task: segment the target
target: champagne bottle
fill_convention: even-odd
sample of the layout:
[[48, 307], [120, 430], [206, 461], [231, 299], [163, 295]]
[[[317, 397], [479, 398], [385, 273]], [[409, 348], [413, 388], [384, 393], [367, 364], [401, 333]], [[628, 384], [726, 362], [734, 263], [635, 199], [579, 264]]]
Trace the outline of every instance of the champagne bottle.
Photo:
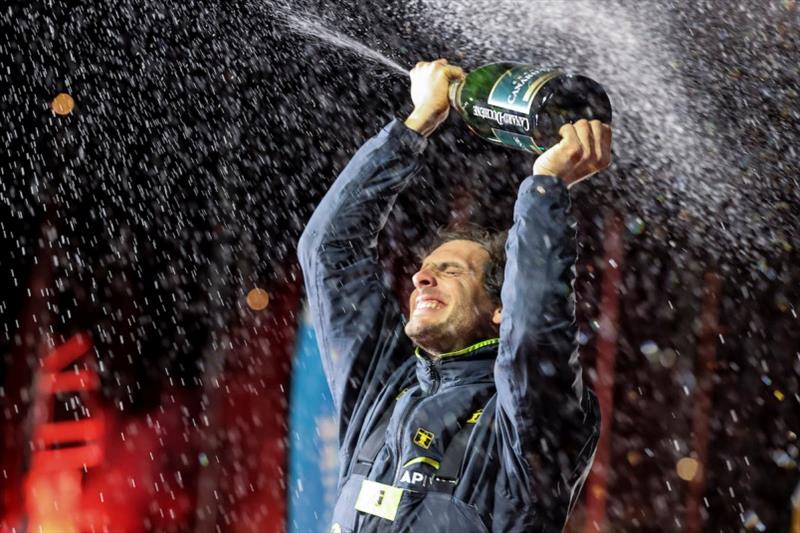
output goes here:
[[539, 68], [521, 63], [504, 62], [484, 65], [466, 75], [462, 80], [451, 83], [449, 93], [451, 105], [459, 112], [470, 130], [490, 142], [540, 154], [560, 141], [559, 129], [564, 124], [585, 118], [589, 120], [598, 119], [605, 123], [611, 123], [612, 114], [610, 102], [603, 88], [595, 81], [584, 76], [564, 72], [556, 68]]

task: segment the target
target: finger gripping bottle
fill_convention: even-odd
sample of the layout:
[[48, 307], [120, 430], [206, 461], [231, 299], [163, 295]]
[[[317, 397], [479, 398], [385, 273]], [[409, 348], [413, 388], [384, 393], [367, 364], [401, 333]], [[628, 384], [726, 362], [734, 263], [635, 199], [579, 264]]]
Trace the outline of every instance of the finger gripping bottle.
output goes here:
[[583, 119], [596, 119], [610, 124], [612, 116], [610, 101], [602, 86], [588, 77], [564, 72], [556, 68], [540, 68], [520, 63], [504, 62], [483, 65], [469, 73], [461, 80], [452, 82], [449, 88], [449, 96], [451, 104], [463, 118], [470, 130], [490, 142], [539, 154], [559, 142], [560, 138], [558, 131], [563, 124]]

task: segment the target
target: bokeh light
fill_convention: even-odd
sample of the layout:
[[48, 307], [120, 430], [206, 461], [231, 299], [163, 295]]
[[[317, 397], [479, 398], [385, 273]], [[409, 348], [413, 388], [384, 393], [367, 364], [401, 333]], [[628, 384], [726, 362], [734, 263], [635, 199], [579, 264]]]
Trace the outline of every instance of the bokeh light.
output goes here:
[[248, 292], [246, 300], [248, 307], [255, 311], [260, 311], [266, 308], [269, 304], [269, 294], [266, 290], [259, 288], [254, 288]]
[[698, 473], [700, 466], [699, 462], [695, 459], [690, 457], [683, 457], [676, 463], [676, 470], [679, 477], [686, 481], [692, 481]]
[[629, 450], [626, 455], [626, 460], [627, 458], [628, 463], [634, 466], [638, 465], [642, 460], [642, 456], [640, 452], [636, 450]]
[[74, 110], [75, 102], [71, 95], [62, 92], [56, 95], [51, 102], [51, 110], [58, 115], [63, 116], [69, 115]]

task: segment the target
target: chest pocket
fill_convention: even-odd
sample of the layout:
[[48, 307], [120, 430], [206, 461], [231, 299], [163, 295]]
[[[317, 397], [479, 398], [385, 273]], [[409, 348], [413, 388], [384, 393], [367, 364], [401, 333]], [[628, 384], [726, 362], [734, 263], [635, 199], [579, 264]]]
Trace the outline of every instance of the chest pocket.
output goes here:
[[[458, 482], [460, 472], [471, 433], [480, 412], [478, 412], [458, 430], [444, 452], [442, 460], [436, 472], [428, 484], [430, 491], [452, 494]], [[360, 450], [355, 464], [351, 470], [350, 475], [367, 476], [385, 442], [387, 428], [392, 414], [392, 410], [387, 410]]]
[[[470, 435], [474, 426], [472, 423], [466, 423], [456, 433], [445, 450], [440, 464], [437, 465], [435, 473], [427, 477], [426, 481], [424, 485], [429, 492], [441, 493], [449, 495], [452, 495], [459, 480], [462, 464], [464, 460]], [[403, 487], [413, 491], [416, 487], [412, 486]], [[422, 474], [415, 473], [411, 476], [422, 476]], [[406, 466], [415, 461], [411, 460]]]

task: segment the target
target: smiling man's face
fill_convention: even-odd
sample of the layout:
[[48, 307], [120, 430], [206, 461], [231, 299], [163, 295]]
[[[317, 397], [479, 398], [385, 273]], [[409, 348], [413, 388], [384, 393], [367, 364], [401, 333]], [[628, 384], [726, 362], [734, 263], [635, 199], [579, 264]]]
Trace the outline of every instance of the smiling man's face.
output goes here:
[[476, 242], [465, 240], [452, 240], [441, 245], [425, 258], [420, 269], [412, 278], [415, 287], [410, 296], [409, 309], [409, 320], [405, 328], [406, 334], [419, 346], [433, 356], [461, 349], [482, 340], [496, 336], [501, 317], [499, 304], [493, 302], [484, 285], [485, 268], [489, 260], [489, 254], [486, 249]]

